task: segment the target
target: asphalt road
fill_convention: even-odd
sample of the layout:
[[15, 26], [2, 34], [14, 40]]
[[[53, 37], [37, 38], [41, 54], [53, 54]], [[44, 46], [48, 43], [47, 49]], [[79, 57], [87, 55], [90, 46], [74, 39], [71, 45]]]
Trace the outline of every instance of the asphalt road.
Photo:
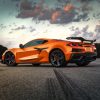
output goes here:
[[34, 67], [31, 65], [20, 65], [16, 67], [8, 67], [2, 64], [0, 64], [0, 100], [100, 100], [100, 59], [97, 59], [96, 61], [85, 67], [77, 67], [77, 66], [73, 64], [69, 64], [68, 67], [59, 68], [55, 68], [50, 65], [42, 65], [38, 67]]

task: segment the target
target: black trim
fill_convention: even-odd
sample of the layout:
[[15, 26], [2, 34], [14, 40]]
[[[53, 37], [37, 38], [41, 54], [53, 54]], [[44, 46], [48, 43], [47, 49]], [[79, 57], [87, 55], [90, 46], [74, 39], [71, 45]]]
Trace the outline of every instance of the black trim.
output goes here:
[[71, 57], [71, 58], [70, 62], [73, 63], [77, 62], [82, 61], [90, 62], [96, 60], [97, 56], [97, 53], [73, 53]]
[[82, 49], [72, 48], [72, 52], [82, 52], [84, 50]]
[[87, 40], [82, 37], [68, 37], [65, 39], [69, 39], [67, 40], [72, 39], [81, 40], [82, 42], [87, 41], [92, 42], [90, 43], [96, 42], [96, 38], [95, 40]]

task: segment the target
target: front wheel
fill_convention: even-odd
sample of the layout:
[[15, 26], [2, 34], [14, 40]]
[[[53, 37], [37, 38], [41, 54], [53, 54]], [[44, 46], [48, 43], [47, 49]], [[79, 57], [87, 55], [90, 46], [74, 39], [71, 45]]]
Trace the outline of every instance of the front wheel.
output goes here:
[[67, 65], [65, 58], [65, 57], [64, 53], [60, 50], [58, 49], [53, 50], [50, 54], [49, 59], [50, 59], [50, 63], [55, 67], [63, 67]]
[[17, 66], [17, 63], [16, 63], [14, 54], [12, 52], [8, 52], [5, 54], [5, 58], [4, 61], [7, 66]]

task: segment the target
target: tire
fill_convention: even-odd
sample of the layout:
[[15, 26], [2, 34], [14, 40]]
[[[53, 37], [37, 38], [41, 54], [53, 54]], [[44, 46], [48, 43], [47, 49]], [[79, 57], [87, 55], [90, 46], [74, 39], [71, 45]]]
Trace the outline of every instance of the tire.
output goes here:
[[51, 52], [49, 56], [50, 64], [51, 62], [52, 66], [57, 67], [63, 67], [67, 65], [67, 62], [66, 62], [64, 53], [59, 49], [56, 49], [52, 51]]
[[4, 61], [7, 66], [17, 66], [17, 63], [16, 63], [14, 54], [11, 52], [7, 52], [5, 55]]
[[33, 66], [40, 66], [40, 63], [32, 63]]
[[86, 66], [90, 63], [88, 62], [79, 62], [75, 64], [78, 66]]

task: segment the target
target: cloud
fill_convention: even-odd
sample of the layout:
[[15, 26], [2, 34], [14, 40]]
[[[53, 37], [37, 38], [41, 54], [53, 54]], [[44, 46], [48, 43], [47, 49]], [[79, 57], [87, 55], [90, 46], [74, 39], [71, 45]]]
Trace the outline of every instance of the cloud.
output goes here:
[[[44, 0], [39, 0], [41, 1], [32, 5], [32, 3], [27, 0], [24, 0], [20, 2], [20, 11], [17, 16], [17, 18], [33, 18], [33, 20], [37, 20], [37, 19], [41, 21], [42, 20], [46, 20], [50, 21], [51, 24], [66, 24], [72, 22], [79, 22], [80, 20], [87, 21], [91, 19], [88, 16], [89, 11], [91, 7], [87, 6], [89, 5], [86, 6], [86, 4], [82, 5], [82, 6], [80, 9], [79, 7], [80, 11], [76, 11], [78, 10], [77, 7], [75, 7], [71, 2], [70, 4], [68, 0], [62, 0], [64, 1], [57, 0], [60, 2], [66, 2], [64, 6], [63, 4], [63, 7], [57, 8], [49, 8], [48, 5], [46, 5]], [[81, 15], [80, 13], [81, 11]]]
[[95, 30], [96, 34], [95, 37], [97, 40], [100, 39], [100, 24], [98, 24], [97, 26], [96, 24]]

